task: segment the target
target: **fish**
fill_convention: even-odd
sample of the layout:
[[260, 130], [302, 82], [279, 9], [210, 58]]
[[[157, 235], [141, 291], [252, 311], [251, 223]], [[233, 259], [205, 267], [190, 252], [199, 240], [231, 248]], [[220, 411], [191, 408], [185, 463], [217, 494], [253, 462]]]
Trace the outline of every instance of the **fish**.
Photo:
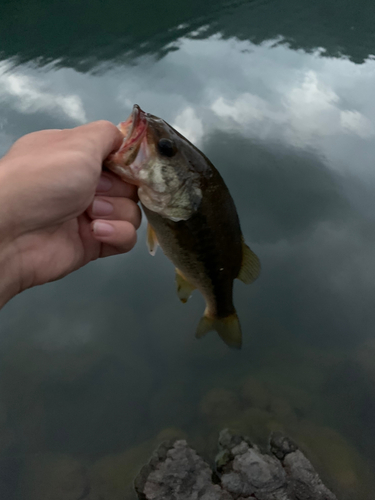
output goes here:
[[252, 283], [260, 274], [260, 262], [257, 256], [244, 241], [235, 204], [221, 175], [206, 156], [187, 139], [164, 120], [145, 112], [136, 103], [129, 118], [118, 126], [124, 137], [121, 147], [105, 160], [105, 167], [116, 174], [123, 180], [138, 187], [138, 197], [148, 221], [147, 242], [150, 254], [155, 255], [158, 245], [176, 267], [177, 294], [182, 303], [186, 303], [193, 291], [198, 288], [205, 300], [206, 308], [196, 330], [196, 337], [200, 338], [210, 331], [215, 331], [229, 347], [240, 348], [242, 344], [242, 336], [240, 324], [233, 302], [233, 281], [238, 279], [247, 284]]

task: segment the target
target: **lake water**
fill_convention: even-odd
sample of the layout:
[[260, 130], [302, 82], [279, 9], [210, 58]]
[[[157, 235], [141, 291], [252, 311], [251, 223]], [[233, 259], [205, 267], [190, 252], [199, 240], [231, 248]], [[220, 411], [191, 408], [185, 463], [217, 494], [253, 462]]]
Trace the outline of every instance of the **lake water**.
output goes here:
[[205, 456], [213, 456], [219, 430], [227, 425], [264, 446], [272, 430], [282, 430], [296, 440], [340, 499], [373, 500], [375, 458], [375, 90], [375, 3], [367, 1], [320, 2], [260, 0], [152, 1], [129, 2], [93, 0], [89, 2], [24, 0], [0, 6], [0, 155], [21, 135], [40, 129], [72, 127], [92, 120], [108, 119], [115, 123], [126, 119], [134, 103], [169, 122], [203, 150], [221, 172], [236, 202], [245, 238], [262, 262], [262, 276], [251, 286], [235, 283], [235, 304], [243, 327], [244, 345], [240, 352], [228, 349], [214, 333], [199, 341], [193, 335], [205, 304], [198, 292], [183, 306], [175, 294], [174, 267], [160, 251], [153, 258], [147, 253], [143, 223], [136, 248], [128, 254], [94, 263], [60, 281], [25, 292], [10, 302], [0, 314], [0, 492], [1, 500], [133, 500], [132, 480], [158, 443], [167, 437], [184, 436]]

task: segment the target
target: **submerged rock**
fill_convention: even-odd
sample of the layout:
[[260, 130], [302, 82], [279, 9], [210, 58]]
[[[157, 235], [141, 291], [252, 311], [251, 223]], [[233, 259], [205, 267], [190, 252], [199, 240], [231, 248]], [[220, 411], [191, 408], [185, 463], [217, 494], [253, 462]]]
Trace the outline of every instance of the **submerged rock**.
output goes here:
[[90, 472], [91, 495], [95, 494], [99, 500], [134, 500], [135, 495], [134, 490], [134, 479], [157, 445], [165, 441], [172, 442], [185, 437], [185, 433], [181, 429], [175, 428], [165, 428], [153, 439], [151, 439], [120, 453], [104, 456], [92, 465]]
[[226, 429], [219, 434], [219, 453], [216, 458], [216, 469], [214, 473], [207, 463], [183, 440], [177, 440], [170, 444], [163, 444], [153, 455], [149, 463], [142, 469], [135, 482], [136, 491], [140, 500], [244, 500], [248, 498], [263, 500], [336, 500], [336, 496], [325, 487], [309, 461], [293, 442], [279, 433], [272, 434], [270, 443], [272, 454], [262, 452], [245, 437], [233, 435]]
[[65, 455], [47, 453], [33, 456], [28, 459], [22, 472], [17, 499], [28, 500], [99, 500], [99, 498], [91, 494], [87, 470], [84, 465], [72, 457]]
[[241, 392], [242, 400], [253, 407], [263, 409], [268, 409], [269, 406], [272, 399], [270, 394], [268, 390], [265, 385], [254, 377], [250, 376], [244, 380]]
[[201, 411], [208, 419], [212, 423], [221, 423], [225, 422], [229, 419], [235, 418], [235, 416], [239, 413], [240, 405], [236, 394], [226, 389], [218, 388], [214, 388], [205, 395], [201, 402]]
[[123, 500], [133, 498], [134, 494], [134, 488], [133, 484], [134, 478], [138, 473], [142, 466], [150, 455], [156, 444], [154, 440], [150, 440], [137, 446], [135, 446], [121, 453], [104, 456], [92, 465], [90, 472], [91, 490], [100, 500]]
[[257, 408], [248, 408], [238, 414], [236, 418], [228, 422], [228, 425], [232, 430], [241, 435], [250, 435], [258, 444], [267, 446], [270, 433], [276, 431], [283, 431], [283, 425], [277, 420], [273, 414], [266, 410]]
[[367, 465], [354, 447], [342, 435], [332, 428], [316, 425], [309, 421], [302, 421], [296, 427], [294, 436], [295, 436], [302, 449], [308, 450], [316, 466], [323, 475], [330, 478], [331, 482], [340, 493], [340, 497], [347, 500], [357, 497], [362, 499], [373, 498], [373, 496], [367, 496], [365, 491], [371, 491], [375, 485], [373, 481], [374, 475], [370, 471], [371, 479], [368, 476]]

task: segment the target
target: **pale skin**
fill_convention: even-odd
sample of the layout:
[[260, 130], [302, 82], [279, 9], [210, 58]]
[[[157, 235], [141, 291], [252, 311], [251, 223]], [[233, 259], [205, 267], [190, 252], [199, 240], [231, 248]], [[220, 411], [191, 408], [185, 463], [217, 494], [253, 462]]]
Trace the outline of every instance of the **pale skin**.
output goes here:
[[97, 121], [74, 129], [58, 130], [46, 130], [29, 134], [19, 139], [0, 161], [0, 308], [13, 297], [25, 289], [59, 279], [98, 258], [128, 252], [136, 243], [136, 232], [141, 222], [141, 213], [137, 203], [136, 187], [122, 181], [113, 174], [102, 171], [103, 160], [121, 145], [123, 137], [115, 125], [106, 121]]

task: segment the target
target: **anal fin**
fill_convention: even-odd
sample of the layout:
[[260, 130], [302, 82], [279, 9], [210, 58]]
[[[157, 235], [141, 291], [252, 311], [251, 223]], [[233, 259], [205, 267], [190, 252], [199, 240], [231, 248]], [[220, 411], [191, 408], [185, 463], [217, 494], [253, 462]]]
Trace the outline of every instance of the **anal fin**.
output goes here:
[[241, 268], [239, 274], [237, 278], [246, 284], [249, 284], [256, 280], [259, 276], [261, 267], [259, 259], [255, 253], [245, 244], [244, 240], [242, 240], [242, 263]]
[[176, 268], [176, 278], [177, 292], [178, 296], [182, 303], [186, 303], [189, 298], [196, 287], [189, 282], [181, 272], [180, 270]]
[[148, 222], [147, 231], [147, 246], [150, 254], [153, 256], [155, 255], [158, 246], [158, 242], [156, 234], [154, 230], [150, 224]]

